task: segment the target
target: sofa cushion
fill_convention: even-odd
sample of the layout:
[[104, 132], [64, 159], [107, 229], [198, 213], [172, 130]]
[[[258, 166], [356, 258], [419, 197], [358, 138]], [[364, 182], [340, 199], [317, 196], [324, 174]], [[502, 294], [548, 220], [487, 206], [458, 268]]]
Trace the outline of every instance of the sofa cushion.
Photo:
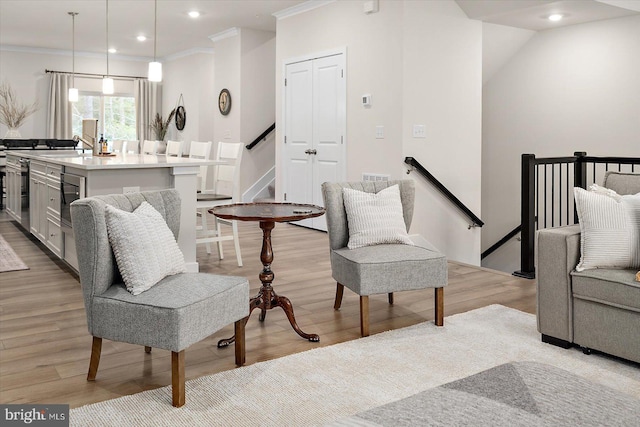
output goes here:
[[635, 281], [636, 270], [602, 269], [594, 269], [580, 272], [572, 272], [572, 291], [575, 298], [584, 299], [633, 311], [640, 313], [640, 283]]
[[603, 184], [604, 187], [614, 190], [617, 193], [622, 195], [635, 194], [640, 193], [640, 174], [636, 173], [628, 173], [609, 171], [605, 173]]

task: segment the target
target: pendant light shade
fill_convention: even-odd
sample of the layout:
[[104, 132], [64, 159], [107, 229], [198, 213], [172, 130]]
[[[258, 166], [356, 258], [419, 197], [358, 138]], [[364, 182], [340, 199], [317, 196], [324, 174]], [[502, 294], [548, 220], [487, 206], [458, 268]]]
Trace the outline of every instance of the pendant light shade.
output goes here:
[[157, 0], [155, 0], [154, 3], [154, 61], [149, 63], [148, 74], [148, 80], [154, 82], [162, 82], [162, 64], [156, 60], [157, 34]]
[[72, 83], [71, 87], [68, 92], [68, 100], [71, 102], [77, 102], [79, 98], [78, 90], [75, 86], [75, 16], [79, 14], [76, 12], [67, 12], [72, 18]]
[[159, 62], [155, 61], [149, 63], [148, 74], [148, 80], [154, 82], [161, 82], [162, 80], [162, 64]]
[[109, 78], [109, 27], [108, 0], [106, 0], [106, 50], [107, 70], [107, 74], [104, 76], [102, 84], [102, 90], [103, 94], [109, 95], [114, 93], [114, 83], [112, 78]]
[[102, 90], [103, 94], [105, 94], [109, 95], [114, 93], [114, 81], [113, 79], [108, 77], [109, 76], [105, 76], [103, 79], [102, 84]]

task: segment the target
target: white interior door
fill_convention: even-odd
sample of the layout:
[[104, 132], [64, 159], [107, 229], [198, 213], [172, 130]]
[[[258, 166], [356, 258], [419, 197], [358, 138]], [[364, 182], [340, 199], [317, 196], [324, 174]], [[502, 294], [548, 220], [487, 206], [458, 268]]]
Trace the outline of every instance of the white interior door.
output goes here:
[[[283, 173], [285, 177], [285, 192], [287, 201], [323, 205], [321, 186], [322, 182], [331, 182], [344, 181], [346, 174], [346, 151], [345, 147], [346, 115], [346, 85], [344, 75], [344, 54], [339, 54], [286, 65], [285, 108], [285, 169]], [[301, 225], [326, 231], [326, 223], [325, 216], [297, 222]]]

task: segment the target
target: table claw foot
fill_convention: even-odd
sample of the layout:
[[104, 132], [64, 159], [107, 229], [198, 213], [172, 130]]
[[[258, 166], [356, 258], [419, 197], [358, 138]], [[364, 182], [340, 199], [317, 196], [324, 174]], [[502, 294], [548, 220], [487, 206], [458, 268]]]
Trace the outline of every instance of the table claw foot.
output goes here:
[[227, 347], [235, 342], [235, 336], [232, 336], [234, 337], [219, 340], [217, 346], [219, 348], [223, 348]]
[[316, 334], [308, 334], [302, 331], [296, 322], [294, 314], [292, 305], [290, 301], [287, 297], [279, 296], [277, 298], [277, 305], [281, 307], [284, 311], [292, 327], [299, 336], [312, 342], [319, 342], [319, 336]]

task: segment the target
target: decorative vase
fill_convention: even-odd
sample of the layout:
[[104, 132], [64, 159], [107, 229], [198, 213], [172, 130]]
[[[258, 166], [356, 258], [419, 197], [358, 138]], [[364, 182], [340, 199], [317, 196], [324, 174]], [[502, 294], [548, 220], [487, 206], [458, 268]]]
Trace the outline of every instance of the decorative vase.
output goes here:
[[9, 127], [4, 137], [4, 139], [20, 139], [21, 137], [21, 135], [18, 129], [20, 128], [17, 128]]

